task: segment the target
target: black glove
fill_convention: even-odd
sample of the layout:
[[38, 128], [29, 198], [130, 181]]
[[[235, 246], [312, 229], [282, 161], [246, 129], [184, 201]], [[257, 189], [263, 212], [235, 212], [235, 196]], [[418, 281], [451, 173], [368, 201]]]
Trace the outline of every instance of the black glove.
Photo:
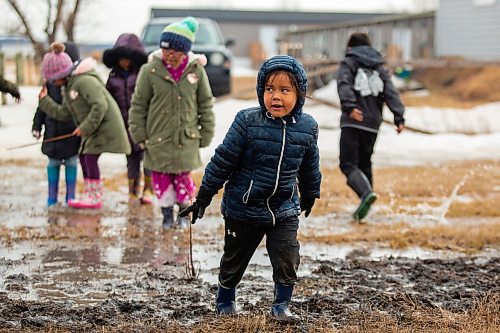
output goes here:
[[304, 211], [305, 211], [305, 215], [306, 219], [308, 217], [315, 202], [316, 198], [312, 197], [301, 197], [300, 200], [300, 206], [301, 212]]
[[203, 216], [206, 208], [210, 203], [212, 198], [203, 187], [200, 187], [195, 201], [193, 204], [182, 210], [179, 214], [180, 217], [185, 217], [192, 213], [192, 217], [191, 222], [193, 225], [197, 219], [201, 219]]

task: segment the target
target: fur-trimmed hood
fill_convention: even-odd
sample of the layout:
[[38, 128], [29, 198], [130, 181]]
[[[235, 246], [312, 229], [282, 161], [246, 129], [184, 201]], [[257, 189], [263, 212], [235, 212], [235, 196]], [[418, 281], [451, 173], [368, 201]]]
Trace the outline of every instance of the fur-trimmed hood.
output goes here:
[[103, 54], [103, 63], [109, 68], [113, 68], [118, 66], [118, 62], [120, 58], [126, 58], [131, 59], [134, 65], [139, 69], [143, 64], [147, 62], [148, 57], [143, 44], [138, 37], [134, 34], [127, 33], [129, 34], [123, 34], [119, 36], [113, 48], [105, 50]]
[[86, 58], [81, 61], [77, 63], [76, 64], [74, 69], [71, 74], [72, 75], [78, 75], [86, 73], [96, 69], [97, 65], [97, 61], [93, 58]]

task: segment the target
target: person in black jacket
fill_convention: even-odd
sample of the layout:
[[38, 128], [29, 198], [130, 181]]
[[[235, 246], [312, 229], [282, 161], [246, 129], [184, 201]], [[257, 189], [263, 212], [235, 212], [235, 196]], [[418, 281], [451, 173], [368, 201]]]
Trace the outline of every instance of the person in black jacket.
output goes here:
[[249, 262], [262, 239], [266, 236], [266, 247], [273, 267], [274, 297], [270, 314], [279, 321], [294, 321], [300, 319], [289, 311], [289, 305], [297, 278], [297, 271], [300, 261], [297, 234], [300, 213], [305, 210], [305, 218], [309, 215], [316, 199], [320, 197], [321, 172], [319, 166], [318, 125], [312, 116], [302, 112], [307, 89], [307, 76], [301, 63], [294, 58], [286, 55], [278, 55], [267, 60], [262, 64], [257, 77], [257, 93], [259, 106], [243, 110], [238, 113], [223, 141], [207, 166], [195, 203], [181, 212], [179, 216], [186, 216], [192, 212], [192, 223], [202, 217], [213, 196], [224, 186], [224, 193], [221, 209], [225, 224], [224, 253], [221, 260], [216, 305], [216, 312], [223, 315], [236, 313], [235, 297], [236, 287], [243, 275]]
[[373, 189], [373, 181], [371, 157], [382, 119], [382, 110], [385, 102], [394, 115], [394, 121], [398, 135], [404, 128], [404, 107], [400, 100], [399, 95], [392, 83], [388, 72], [383, 66], [383, 60], [379, 52], [374, 49], [367, 34], [363, 33], [354, 33], [350, 36], [347, 46], [346, 56], [340, 64], [337, 75], [337, 86], [340, 99], [342, 112], [340, 122], [341, 131], [340, 144], [340, 169], [347, 178], [347, 183], [356, 193], [361, 201], [353, 216], [355, 220], [359, 221], [365, 217], [377, 196]]
[[[50, 142], [43, 143], [41, 148], [43, 153], [48, 157], [47, 171], [48, 185], [48, 193], [47, 206], [57, 205], [58, 199], [60, 164], [65, 164], [66, 198], [66, 204], [70, 200], [75, 198], [75, 192], [78, 162], [78, 152], [80, 145], [80, 137], [76, 136], [72, 136], [67, 138]], [[59, 121], [49, 116], [38, 108], [33, 119], [32, 134], [37, 140], [41, 138], [43, 128], [43, 139], [45, 140], [63, 135], [72, 133], [76, 127], [73, 121]], [[54, 99], [57, 103], [62, 104], [61, 88], [57, 86], [52, 82], [47, 82], [48, 95]], [[75, 62], [79, 60], [79, 51], [76, 45], [70, 41], [65, 43], [65, 51], [70, 57]]]

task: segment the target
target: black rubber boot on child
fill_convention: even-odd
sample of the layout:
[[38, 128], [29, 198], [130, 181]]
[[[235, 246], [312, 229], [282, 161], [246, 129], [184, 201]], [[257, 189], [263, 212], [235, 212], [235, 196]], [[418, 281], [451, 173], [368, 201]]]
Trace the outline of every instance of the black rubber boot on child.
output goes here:
[[271, 309], [271, 315], [277, 320], [283, 322], [296, 322], [300, 321], [300, 318], [289, 310], [289, 306], [293, 292], [294, 287], [276, 283], [274, 291], [274, 300]]
[[163, 228], [168, 229], [173, 227], [174, 226], [173, 211], [173, 207], [161, 207], [162, 212], [163, 216]]
[[359, 221], [365, 217], [368, 213], [370, 209], [372, 204], [376, 201], [377, 197], [376, 193], [372, 189], [370, 182], [363, 172], [357, 168], [348, 175], [347, 183], [356, 193], [361, 200], [359, 206], [353, 214], [354, 220]]
[[237, 313], [236, 308], [235, 295], [236, 289], [235, 287], [227, 289], [223, 287], [219, 283], [218, 288], [216, 302], [216, 313], [219, 315], [233, 315]]

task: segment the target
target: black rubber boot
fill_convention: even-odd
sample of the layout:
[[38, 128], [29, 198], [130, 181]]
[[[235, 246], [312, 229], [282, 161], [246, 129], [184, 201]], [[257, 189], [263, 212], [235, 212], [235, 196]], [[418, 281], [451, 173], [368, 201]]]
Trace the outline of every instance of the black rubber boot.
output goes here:
[[216, 313], [219, 315], [232, 315], [237, 313], [236, 308], [235, 295], [236, 289], [235, 287], [227, 289], [223, 287], [219, 283], [218, 288], [216, 302]]
[[347, 183], [356, 193], [361, 200], [360, 204], [356, 210], [353, 214], [353, 218], [357, 221], [359, 221], [365, 217], [368, 213], [371, 206], [377, 198], [376, 192], [373, 192], [371, 185], [368, 179], [361, 170], [357, 169], [348, 175]]
[[277, 320], [283, 322], [296, 322], [300, 321], [300, 317], [292, 313], [289, 309], [289, 305], [293, 292], [293, 286], [282, 285], [277, 283], [274, 290], [274, 300], [271, 309], [271, 315]]
[[173, 207], [161, 207], [162, 212], [163, 216], [163, 228], [168, 229], [168, 228], [172, 228], [174, 226], [173, 211]]

